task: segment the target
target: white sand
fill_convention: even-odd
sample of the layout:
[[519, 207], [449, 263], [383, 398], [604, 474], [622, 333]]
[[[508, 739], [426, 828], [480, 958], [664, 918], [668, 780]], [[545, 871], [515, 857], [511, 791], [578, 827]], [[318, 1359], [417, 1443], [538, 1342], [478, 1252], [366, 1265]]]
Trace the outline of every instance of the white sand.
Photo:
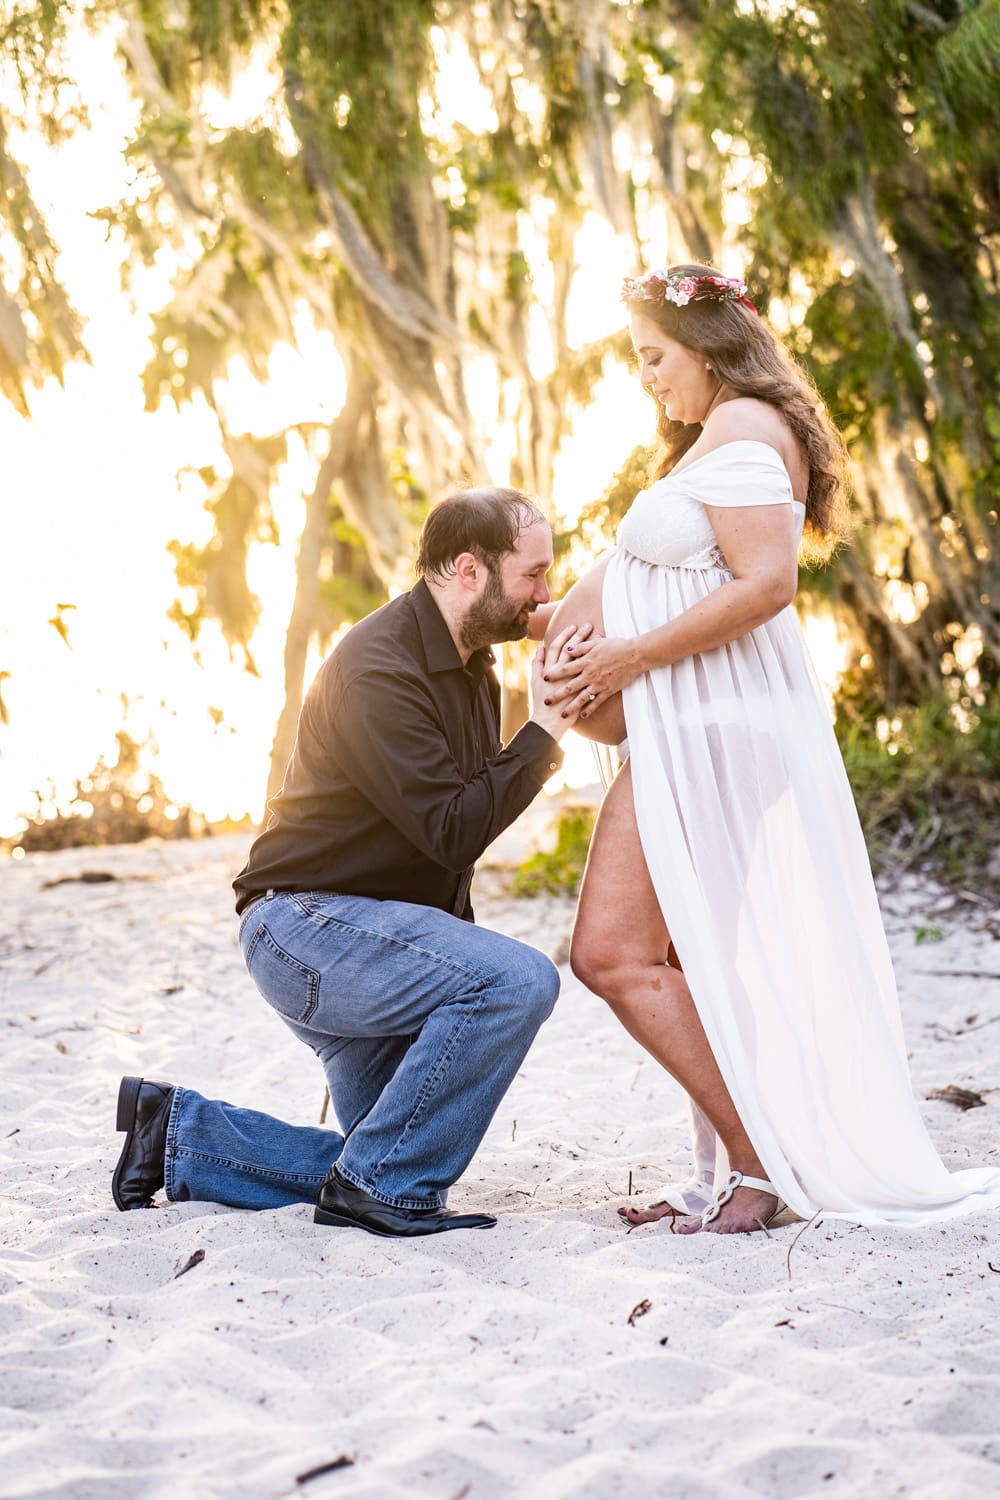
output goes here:
[[[499, 1210], [498, 1228], [404, 1243], [315, 1226], [306, 1206], [252, 1215], [195, 1203], [119, 1215], [110, 1201], [116, 1087], [123, 1072], [168, 1079], [303, 1122], [316, 1122], [324, 1090], [318, 1066], [257, 997], [241, 968], [228, 887], [248, 842], [238, 839], [40, 855], [0, 867], [2, 1238], [0, 1281], [0, 1495], [93, 1500], [308, 1496], [611, 1500], [618, 1495], [723, 1496], [978, 1497], [1000, 1493], [1000, 1222], [981, 1215], [923, 1231], [871, 1231], [836, 1223], [809, 1228], [789, 1252], [799, 1225], [749, 1237], [673, 1237], [661, 1225], [626, 1233], [614, 1212], [631, 1182], [638, 1201], [651, 1197], [669, 1167], [685, 1170], [685, 1137], [676, 1089], [566, 970], [563, 995], [451, 1203]], [[1000, 1089], [1000, 912], [912, 880], [885, 897], [918, 1095], [943, 1084]], [[497, 873], [480, 878], [479, 919], [564, 957], [572, 903], [507, 899]], [[923, 1105], [938, 1147], [953, 1166], [997, 1160], [1000, 1091], [966, 1114], [943, 1102]], [[116, 873], [115, 884], [46, 883], [90, 868]], [[299, 1485], [296, 1477], [343, 1456], [352, 1462]], [[195, 1250], [205, 1258], [177, 1278]]]

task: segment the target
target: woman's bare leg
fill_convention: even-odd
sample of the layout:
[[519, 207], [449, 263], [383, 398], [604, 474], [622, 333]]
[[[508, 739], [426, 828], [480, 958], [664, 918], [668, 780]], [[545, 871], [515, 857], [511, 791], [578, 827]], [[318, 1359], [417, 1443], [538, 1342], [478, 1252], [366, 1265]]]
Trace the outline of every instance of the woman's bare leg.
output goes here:
[[[548, 622], [545, 638], [547, 642], [569, 625], [591, 624], [595, 633], [604, 634], [602, 601], [603, 579], [609, 557], [598, 560], [568, 592], [555, 608]], [[627, 737], [621, 695], [615, 695], [597, 709], [588, 711], [579, 717], [573, 727], [575, 732], [598, 743], [618, 745]]]
[[[752, 1176], [767, 1176], [740, 1120], [710, 1048], [681, 968], [670, 965], [671, 941], [647, 870], [636, 823], [630, 766], [627, 762], [604, 798], [593, 836], [571, 944], [570, 961], [574, 973], [588, 988], [605, 999], [633, 1037], [684, 1087], [710, 1120], [726, 1148], [731, 1168]], [[711, 1232], [728, 1233], [755, 1230], [775, 1211], [775, 1197], [750, 1188], [740, 1188], [708, 1228]], [[629, 1210], [626, 1217], [635, 1224], [673, 1211], [666, 1206], [646, 1211]], [[680, 1232], [695, 1232], [700, 1226], [685, 1226]]]

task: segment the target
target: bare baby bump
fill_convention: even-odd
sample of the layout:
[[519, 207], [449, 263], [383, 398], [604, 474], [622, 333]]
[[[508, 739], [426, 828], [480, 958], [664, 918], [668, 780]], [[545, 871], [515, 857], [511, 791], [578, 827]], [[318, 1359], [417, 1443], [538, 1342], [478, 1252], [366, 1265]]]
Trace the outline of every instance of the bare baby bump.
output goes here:
[[[574, 584], [557, 606], [549, 623], [545, 639], [547, 645], [561, 631], [570, 625], [581, 625], [588, 622], [592, 625], [594, 634], [604, 634], [602, 595], [604, 574], [611, 555], [600, 559]], [[586, 719], [577, 719], [574, 728], [577, 733], [591, 740], [605, 744], [618, 744], [627, 737], [621, 695], [616, 694], [589, 714]], [[585, 685], [586, 673], [580, 681]]]

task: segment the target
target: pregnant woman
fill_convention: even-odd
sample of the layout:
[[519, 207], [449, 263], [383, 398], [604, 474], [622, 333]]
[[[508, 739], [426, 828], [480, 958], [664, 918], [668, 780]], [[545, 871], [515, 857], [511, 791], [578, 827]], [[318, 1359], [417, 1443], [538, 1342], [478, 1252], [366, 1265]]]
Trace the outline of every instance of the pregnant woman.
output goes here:
[[577, 730], [607, 744], [628, 740], [629, 756], [603, 801], [593, 836], [571, 948], [572, 969], [686, 1090], [692, 1105], [695, 1169], [691, 1183], [668, 1188], [644, 1210], [620, 1209], [628, 1224], [691, 1214], [679, 1232], [743, 1232], [765, 1227], [783, 1208], [871, 1225], [916, 1225], [1000, 1204], [1000, 1170], [946, 1170], [927, 1135], [912, 1093], [893, 974], [864, 842], [827, 709], [792, 608], [799, 556], [827, 557], [838, 541], [843, 491], [843, 445], [811, 386], [749, 301], [743, 284], [701, 265], [681, 265], [626, 281], [624, 293], [643, 385], [656, 397], [665, 452], [652, 486], [637, 495], [619, 530], [617, 542], [549, 616], [548, 639], [570, 624], [592, 623], [595, 634], [575, 647], [575, 663], [550, 667], [550, 697], [583, 707]]

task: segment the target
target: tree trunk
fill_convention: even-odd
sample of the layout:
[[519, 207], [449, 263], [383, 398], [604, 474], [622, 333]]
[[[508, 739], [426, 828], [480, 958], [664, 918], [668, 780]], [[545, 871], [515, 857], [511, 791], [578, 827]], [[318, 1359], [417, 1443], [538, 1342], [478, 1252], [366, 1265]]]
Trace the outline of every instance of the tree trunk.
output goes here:
[[[334, 482], [349, 465], [364, 413], [371, 408], [374, 385], [370, 375], [356, 359], [349, 367], [347, 393], [343, 409], [331, 426], [329, 448], [318, 472], [313, 491], [308, 500], [296, 563], [296, 586], [284, 650], [284, 700], [273, 742], [267, 788], [268, 800], [280, 789], [294, 742], [303, 697], [305, 667], [310, 640], [315, 632], [318, 606], [320, 565], [329, 526], [329, 497]], [[371, 556], [380, 555], [382, 548], [371, 547]]]

